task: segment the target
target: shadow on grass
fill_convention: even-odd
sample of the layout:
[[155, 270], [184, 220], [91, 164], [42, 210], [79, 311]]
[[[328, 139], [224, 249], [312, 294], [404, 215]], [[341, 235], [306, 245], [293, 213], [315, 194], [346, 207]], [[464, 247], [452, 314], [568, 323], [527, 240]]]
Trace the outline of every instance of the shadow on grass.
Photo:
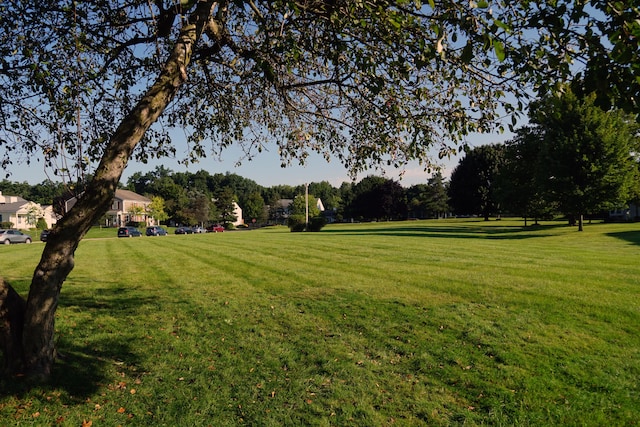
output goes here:
[[386, 229], [378, 223], [376, 227], [364, 227], [360, 229], [342, 229], [336, 228], [323, 230], [322, 233], [338, 233], [344, 235], [375, 235], [444, 238], [467, 239], [495, 239], [514, 240], [545, 237], [553, 235], [550, 231], [554, 229], [567, 227], [563, 224], [542, 225], [528, 226], [496, 226], [494, 222], [490, 225], [482, 225], [479, 223], [467, 226], [436, 225], [396, 226]]
[[[57, 355], [50, 382], [46, 384], [32, 384], [19, 378], [8, 379], [0, 378], [0, 395], [12, 395], [19, 398], [35, 390], [64, 390], [74, 401], [83, 402], [100, 388], [109, 380], [114, 365], [120, 365], [119, 369], [126, 370], [140, 365], [140, 359], [134, 350], [135, 344], [128, 341], [117, 333], [101, 339], [92, 338], [90, 346], [84, 345], [85, 341], [72, 335], [61, 336], [57, 331], [55, 339]], [[135, 307], [145, 303], [145, 298], [127, 292], [125, 287], [116, 289], [101, 289], [99, 301], [83, 292], [63, 291], [60, 300], [59, 308], [79, 307], [84, 311], [94, 312], [98, 316], [101, 311], [108, 312], [110, 316], [136, 316]]]
[[608, 236], [617, 238], [628, 242], [635, 245], [640, 245], [640, 231], [626, 231], [622, 232], [607, 233]]

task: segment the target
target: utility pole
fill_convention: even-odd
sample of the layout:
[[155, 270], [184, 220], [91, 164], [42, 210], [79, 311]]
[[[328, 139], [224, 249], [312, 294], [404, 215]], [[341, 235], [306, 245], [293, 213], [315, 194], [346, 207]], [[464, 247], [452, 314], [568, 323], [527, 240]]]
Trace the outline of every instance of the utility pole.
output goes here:
[[305, 205], [306, 209], [305, 222], [305, 231], [308, 231], [309, 217], [309, 210], [308, 191], [308, 183], [305, 183]]

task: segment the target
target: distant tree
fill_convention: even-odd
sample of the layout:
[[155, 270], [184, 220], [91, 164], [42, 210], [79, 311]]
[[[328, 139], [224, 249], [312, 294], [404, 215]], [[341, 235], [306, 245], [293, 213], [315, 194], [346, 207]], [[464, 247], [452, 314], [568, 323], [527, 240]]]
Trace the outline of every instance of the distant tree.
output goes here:
[[5, 195], [9, 195], [22, 197], [24, 199], [43, 205], [49, 205], [53, 204], [53, 200], [57, 197], [61, 196], [66, 190], [66, 186], [61, 183], [54, 183], [50, 181], [45, 181], [39, 184], [32, 185], [26, 182], [18, 183], [5, 179], [0, 182], [0, 191]]
[[168, 219], [168, 215], [165, 211], [165, 202], [163, 198], [159, 196], [151, 196], [151, 202], [148, 207], [148, 214], [153, 218], [159, 223]]
[[540, 218], [552, 216], [556, 209], [557, 204], [552, 199], [547, 187], [548, 176], [541, 150], [542, 146], [541, 135], [537, 128], [524, 127], [517, 130], [516, 137], [505, 143], [504, 162], [499, 171], [497, 179], [497, 196], [503, 209], [511, 214], [523, 216], [526, 227], [528, 218], [534, 219], [536, 225]]
[[27, 209], [26, 218], [26, 223], [28, 226], [35, 227], [38, 219], [39, 218], [41, 214], [41, 210], [38, 206], [34, 204], [30, 204], [29, 208]]
[[157, 166], [154, 170], [146, 173], [136, 172], [129, 177], [127, 181], [126, 188], [139, 194], [145, 194], [160, 195], [166, 198], [159, 190], [159, 187], [168, 180], [173, 182], [173, 171], [163, 166]]
[[430, 217], [438, 218], [447, 213], [450, 212], [449, 201], [447, 190], [447, 184], [440, 172], [436, 172], [433, 176], [429, 178], [427, 186], [427, 200], [425, 206], [426, 211]]
[[340, 221], [351, 220], [354, 216], [350, 210], [354, 196], [353, 189], [355, 184], [351, 182], [343, 182], [338, 189], [338, 196], [340, 199], [340, 203], [337, 208], [337, 220]]
[[260, 192], [263, 187], [259, 185], [254, 181], [243, 177], [237, 174], [228, 172], [224, 174], [218, 173], [213, 175], [209, 183], [209, 191], [214, 194], [220, 189], [225, 188], [230, 188], [233, 193], [237, 198], [236, 201], [240, 206], [244, 208], [250, 195], [256, 192]]
[[381, 220], [406, 219], [407, 213], [407, 206], [405, 190], [398, 182], [381, 177], [372, 176], [368, 176], [355, 185], [353, 191], [354, 195], [349, 210], [353, 217], [371, 220]]
[[270, 188], [272, 194], [277, 194], [278, 199], [293, 199], [296, 195], [300, 193], [300, 190], [292, 186], [288, 185], [277, 185]]
[[490, 215], [499, 213], [499, 207], [495, 192], [498, 172], [503, 163], [504, 146], [499, 145], [484, 145], [468, 150], [452, 173], [448, 190], [451, 207], [455, 213], [465, 215], [481, 215], [485, 220], [489, 220]]
[[236, 199], [234, 194], [231, 188], [224, 188], [216, 194], [215, 200], [214, 204], [215, 204], [219, 220], [225, 225], [231, 223], [235, 222], [237, 218], [234, 211], [234, 203]]
[[206, 192], [202, 192], [195, 189], [188, 192], [188, 201], [182, 210], [183, 222], [189, 225], [205, 225], [208, 221], [210, 217], [211, 196]]
[[144, 208], [142, 206], [135, 204], [137, 205], [131, 205], [127, 211], [128, 217], [129, 218], [128, 223], [135, 223], [139, 222], [143, 214], [145, 214]]
[[[307, 198], [304, 194], [300, 194], [295, 196], [291, 208], [291, 215], [302, 215], [304, 218], [306, 215], [306, 205]], [[320, 211], [317, 206], [316, 202], [317, 198], [313, 194], [309, 194], [308, 197], [309, 219], [320, 215]]]
[[408, 207], [408, 216], [414, 218], [427, 218], [429, 214], [427, 206], [430, 196], [429, 188], [427, 184], [416, 184], [409, 187], [406, 192]]
[[333, 210], [339, 206], [341, 200], [339, 196], [339, 190], [331, 185], [328, 181], [322, 181], [320, 182], [313, 182], [309, 184], [309, 192], [313, 194], [323, 202], [325, 209], [329, 210]]
[[248, 196], [242, 207], [245, 223], [252, 224], [255, 219], [255, 223], [261, 224], [265, 222], [267, 215], [265, 209], [265, 203], [260, 193], [256, 191]]
[[379, 197], [380, 193], [380, 189], [385, 181], [385, 178], [371, 175], [364, 178], [357, 183], [353, 185], [351, 201], [348, 207], [349, 216], [359, 220], [364, 219], [374, 219], [382, 217], [382, 211]]
[[537, 126], [542, 136], [542, 166], [548, 175], [548, 186], [561, 211], [568, 216], [575, 216], [578, 221], [578, 229], [582, 232], [584, 215], [625, 205], [632, 196], [638, 171], [637, 163], [632, 154], [639, 151], [640, 145], [638, 126], [633, 117], [625, 114], [619, 110], [604, 111], [595, 105], [596, 97], [592, 95], [580, 98], [567, 88], [564, 93], [543, 98], [531, 108], [530, 121]]

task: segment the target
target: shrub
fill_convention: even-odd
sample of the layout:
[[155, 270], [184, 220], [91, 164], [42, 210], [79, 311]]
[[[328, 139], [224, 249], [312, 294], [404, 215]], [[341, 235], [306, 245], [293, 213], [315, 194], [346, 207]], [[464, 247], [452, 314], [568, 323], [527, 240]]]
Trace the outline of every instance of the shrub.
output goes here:
[[47, 225], [46, 220], [43, 218], [41, 217], [37, 220], [36, 227], [39, 230], [44, 230], [48, 228]]
[[292, 215], [288, 218], [287, 222], [287, 226], [290, 228], [291, 232], [300, 232], [304, 231], [306, 227], [305, 220], [305, 216], [301, 215]]
[[8, 221], [3, 221], [5, 222], [0, 222], [0, 228], [3, 229], [8, 229], [13, 228], [13, 223]]
[[309, 231], [313, 232], [317, 232], [321, 230], [326, 224], [326, 219], [322, 216], [318, 216], [311, 218], [307, 228], [305, 222], [305, 216], [301, 215], [291, 215], [288, 220], [287, 224], [292, 232], [300, 232], [305, 231], [305, 227]]
[[317, 216], [312, 218], [311, 219], [308, 228], [309, 231], [313, 232], [317, 232], [321, 230], [327, 223], [327, 219], [323, 216]]

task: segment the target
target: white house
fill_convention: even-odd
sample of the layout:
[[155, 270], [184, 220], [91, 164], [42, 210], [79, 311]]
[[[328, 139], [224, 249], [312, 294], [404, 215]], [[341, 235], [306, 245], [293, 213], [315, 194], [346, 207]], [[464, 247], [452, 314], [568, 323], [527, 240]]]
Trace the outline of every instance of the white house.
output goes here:
[[50, 228], [58, 221], [51, 205], [43, 206], [34, 202], [28, 201], [18, 196], [4, 196], [0, 191], [0, 222], [10, 222], [13, 228], [24, 229], [35, 228], [38, 220], [43, 217], [47, 225], [47, 228]]
[[232, 223], [234, 224], [232, 225], [237, 226], [244, 224], [243, 213], [243, 211], [238, 204], [234, 201], [233, 204], [234, 209], [233, 213], [236, 218], [236, 221]]
[[[124, 225], [129, 222], [136, 222], [143, 223], [148, 226], [152, 225], [156, 225], [154, 220], [148, 213], [148, 208], [151, 203], [150, 199], [129, 190], [117, 189], [115, 193], [114, 198], [110, 207], [105, 216], [105, 222], [104, 226], [113, 226], [115, 227]], [[75, 196], [64, 200], [64, 211], [67, 212], [74, 206], [77, 201], [77, 197]]]

